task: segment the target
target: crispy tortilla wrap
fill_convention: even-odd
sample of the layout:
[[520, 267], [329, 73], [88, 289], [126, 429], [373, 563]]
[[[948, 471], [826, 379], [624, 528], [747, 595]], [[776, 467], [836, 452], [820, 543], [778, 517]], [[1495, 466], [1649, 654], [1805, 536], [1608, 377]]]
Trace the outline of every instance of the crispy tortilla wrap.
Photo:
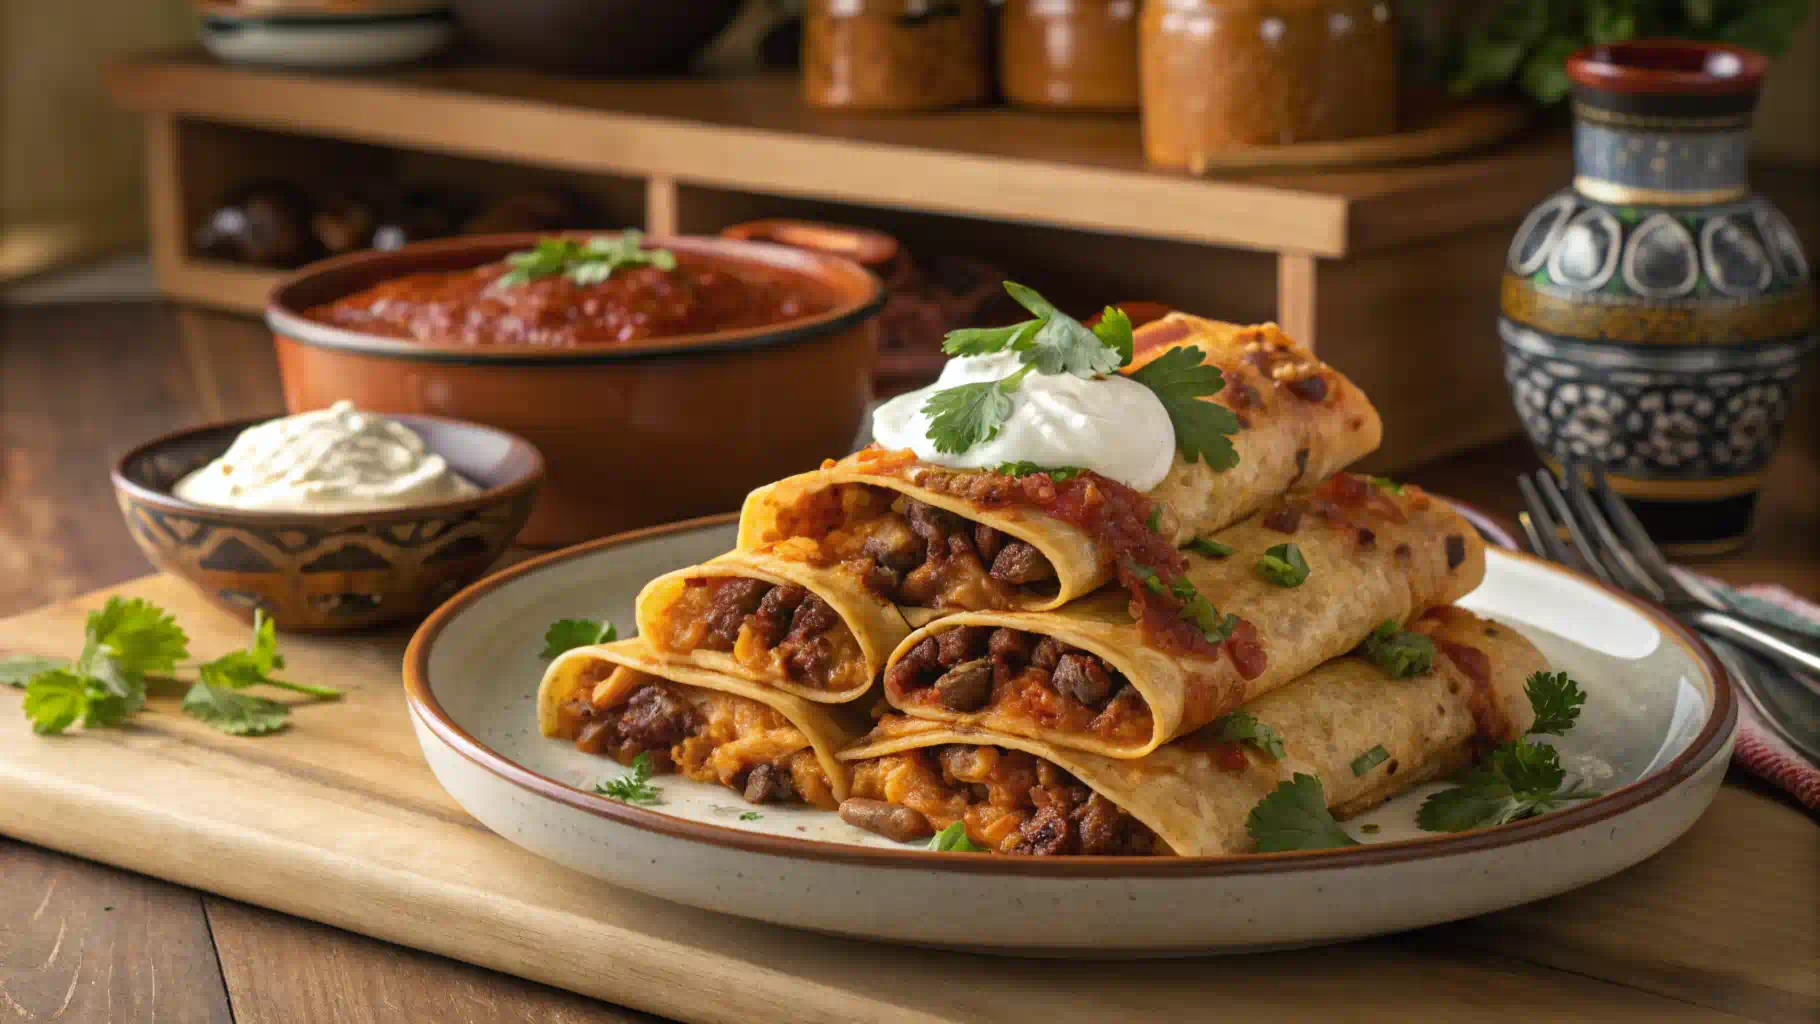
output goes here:
[[1059, 482], [1044, 474], [1013, 477], [989, 471], [948, 469], [922, 462], [909, 452], [873, 448], [751, 492], [742, 509], [738, 547], [746, 551], [772, 551], [780, 557], [847, 567], [876, 593], [898, 605], [952, 609], [1043, 610], [1059, 607], [1108, 583], [1131, 538], [1141, 537], [1155, 505], [1161, 505], [1159, 530], [1176, 544], [1236, 522], [1299, 483], [1322, 479], [1374, 450], [1382, 439], [1379, 414], [1356, 386], [1269, 324], [1244, 327], [1175, 314], [1137, 329], [1137, 355], [1127, 373], [1175, 349], [1196, 346], [1224, 374], [1225, 388], [1207, 400], [1232, 408], [1242, 427], [1232, 439], [1240, 459], [1235, 467], [1217, 473], [1203, 461], [1187, 463], [1178, 452], [1166, 479], [1144, 495], [1092, 473]]
[[[1250, 851], [1247, 818], [1258, 802], [1298, 772], [1318, 777], [1334, 815], [1345, 818], [1468, 764], [1480, 750], [1521, 736], [1534, 721], [1523, 687], [1528, 676], [1547, 667], [1540, 653], [1516, 631], [1457, 609], [1437, 609], [1411, 626], [1436, 640], [1434, 668], [1425, 675], [1395, 680], [1367, 661], [1352, 656], [1330, 661], [1290, 684], [1247, 704], [1243, 710], [1281, 735], [1286, 756], [1276, 761], [1254, 746], [1219, 742], [1210, 727], [1135, 760], [1112, 759], [1042, 741], [893, 715], [839, 757], [854, 764], [853, 797], [885, 801], [918, 811], [937, 830], [963, 820], [971, 841], [995, 852], [1029, 854], [1167, 854], [1210, 857]], [[1353, 762], [1380, 745], [1386, 756], [1355, 775]]]
[[[1336, 477], [1309, 492], [1290, 494], [1260, 515], [1212, 536], [1233, 550], [1223, 559], [1191, 555], [1187, 578], [1212, 607], [1212, 619], [1239, 618], [1219, 646], [1207, 644], [1203, 630], [1151, 593], [1108, 590], [1050, 612], [967, 612], [941, 617], [909, 635], [886, 664], [885, 697], [906, 714], [1023, 736], [1115, 757], [1138, 758], [1347, 652], [1385, 620], [1405, 621], [1429, 608], [1451, 602], [1474, 590], [1484, 575], [1484, 543], [1452, 507], [1410, 485], [1393, 494], [1351, 477]], [[1303, 583], [1286, 587], [1266, 578], [1257, 567], [1268, 548], [1295, 543], [1310, 569]]]
[[893, 649], [910, 633], [910, 626], [896, 607], [866, 588], [840, 566], [789, 560], [767, 552], [734, 551], [700, 565], [661, 575], [644, 588], [637, 601], [637, 629], [655, 651], [669, 658], [774, 687], [812, 701], [835, 704], [855, 700], [867, 692]]
[[864, 730], [864, 715], [844, 714], [788, 693], [690, 665], [666, 662], [638, 638], [568, 651], [550, 664], [539, 687], [537, 706], [539, 729], [546, 736], [572, 740], [579, 749], [629, 763], [640, 754], [648, 755], [654, 773], [678, 772], [692, 779], [726, 785], [754, 802], [799, 801], [830, 809], [847, 796], [849, 777], [834, 753]]

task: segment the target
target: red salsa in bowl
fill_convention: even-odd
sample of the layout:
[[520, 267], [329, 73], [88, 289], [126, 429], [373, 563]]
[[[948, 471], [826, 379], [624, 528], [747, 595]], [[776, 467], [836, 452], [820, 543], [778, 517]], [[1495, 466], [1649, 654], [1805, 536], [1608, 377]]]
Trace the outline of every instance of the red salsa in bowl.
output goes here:
[[643, 250], [636, 232], [587, 240], [545, 239], [534, 248], [470, 269], [419, 272], [388, 280], [304, 312], [309, 320], [369, 334], [427, 343], [571, 348], [762, 327], [826, 313], [834, 305], [827, 296], [795, 287], [787, 280], [744, 275], [716, 267], [680, 264], [664, 249]]

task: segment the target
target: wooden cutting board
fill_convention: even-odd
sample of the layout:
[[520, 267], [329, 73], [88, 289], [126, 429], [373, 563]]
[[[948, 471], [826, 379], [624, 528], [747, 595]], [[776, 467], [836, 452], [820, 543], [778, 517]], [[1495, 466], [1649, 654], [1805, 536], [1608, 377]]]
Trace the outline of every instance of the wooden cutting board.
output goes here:
[[[297, 707], [285, 732], [265, 738], [226, 737], [180, 715], [174, 697], [156, 697], [130, 728], [35, 737], [19, 711], [20, 691], [0, 688], [0, 834], [683, 1020], [792, 1022], [1041, 1020], [1047, 1024], [1174, 1019], [1336, 1020], [1383, 1016], [1417, 1020], [1710, 1019], [1716, 1007], [1759, 1019], [1792, 1019], [1812, 1006], [1814, 922], [1785, 909], [1816, 904], [1816, 857], [1801, 854], [1798, 835], [1746, 871], [1720, 871], [1778, 829], [1786, 810], [1730, 789], [1694, 833], [1663, 855], [1611, 881], [1553, 900], [1466, 923], [1336, 948], [1239, 957], [1087, 963], [987, 957], [831, 938], [685, 908], [614, 887], [542, 861], [483, 829], [442, 792], [421, 759], [408, 722], [398, 669], [406, 636], [394, 633], [345, 638], [284, 638], [289, 677], [347, 688], [346, 700]], [[181, 581], [150, 577], [0, 623], [0, 653], [76, 654], [86, 612], [113, 594], [145, 597], [172, 611], [190, 636], [192, 655], [208, 659], [245, 644], [246, 627], [207, 606]], [[1749, 935], [1711, 925], [1756, 917]], [[929, 912], [966, 914], [960, 905]]]

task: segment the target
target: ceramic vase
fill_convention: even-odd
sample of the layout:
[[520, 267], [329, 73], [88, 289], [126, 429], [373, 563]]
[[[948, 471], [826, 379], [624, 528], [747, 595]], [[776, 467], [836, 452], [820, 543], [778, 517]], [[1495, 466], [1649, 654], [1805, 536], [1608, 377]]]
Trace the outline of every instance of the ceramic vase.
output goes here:
[[1771, 203], [1750, 193], [1747, 178], [1750, 119], [1768, 62], [1755, 52], [1724, 45], [1660, 40], [1588, 48], [1571, 56], [1576, 178], [1529, 213], [1510, 245], [1502, 286], [1500, 328], [1508, 383], [1525, 430], [1546, 461], [1558, 470], [1563, 455], [1598, 463], [1660, 545], [1681, 556], [1719, 554], [1746, 541], [1761, 482], [1790, 407], [1794, 381], [1815, 344], [1815, 303], [1807, 259], [1789, 222]]

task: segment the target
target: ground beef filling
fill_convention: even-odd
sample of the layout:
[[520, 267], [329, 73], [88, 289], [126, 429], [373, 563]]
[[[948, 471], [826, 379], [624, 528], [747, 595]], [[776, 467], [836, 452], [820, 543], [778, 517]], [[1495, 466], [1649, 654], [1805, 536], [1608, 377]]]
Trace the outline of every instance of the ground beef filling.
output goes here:
[[853, 796], [862, 800], [882, 800], [923, 814], [933, 829], [940, 830], [958, 821], [964, 822], [970, 841], [997, 853], [1042, 856], [1075, 855], [1168, 855], [1171, 851], [1148, 827], [1052, 763], [1029, 754], [993, 746], [952, 744], [891, 754], [857, 763], [854, 769]]
[[815, 520], [812, 558], [823, 563], [842, 563], [857, 573], [873, 593], [890, 603], [920, 607], [989, 610], [1012, 608], [1021, 598], [1054, 596], [1060, 585], [1054, 565], [1034, 546], [986, 525], [882, 487], [848, 483], [816, 495], [819, 511], [801, 510], [792, 519], [796, 531]]
[[[801, 802], [832, 811], [837, 805], [826, 774], [803, 733], [773, 708], [743, 697], [685, 685], [634, 672], [633, 678], [611, 679], [602, 685], [585, 685], [559, 707], [559, 736], [573, 741], [578, 750], [609, 757], [625, 765], [644, 753], [654, 774], [678, 773], [690, 779], [728, 786], [752, 803]], [[595, 703], [597, 693], [605, 703]]]
[[686, 653], [697, 650], [729, 651], [738, 662], [765, 676], [780, 676], [817, 689], [844, 690], [867, 685], [870, 675], [862, 649], [852, 631], [828, 603], [803, 588], [740, 577], [719, 577], [682, 580], [661, 612], [653, 641], [666, 650]]
[[1045, 729], [1093, 735], [1119, 745], [1138, 745], [1150, 740], [1154, 726], [1150, 707], [1134, 686], [1098, 656], [1062, 643], [1054, 638], [1007, 628], [960, 626], [925, 639], [909, 651], [886, 674], [887, 693], [898, 706], [918, 705], [958, 712], [976, 712], [989, 706], [1015, 715]]

